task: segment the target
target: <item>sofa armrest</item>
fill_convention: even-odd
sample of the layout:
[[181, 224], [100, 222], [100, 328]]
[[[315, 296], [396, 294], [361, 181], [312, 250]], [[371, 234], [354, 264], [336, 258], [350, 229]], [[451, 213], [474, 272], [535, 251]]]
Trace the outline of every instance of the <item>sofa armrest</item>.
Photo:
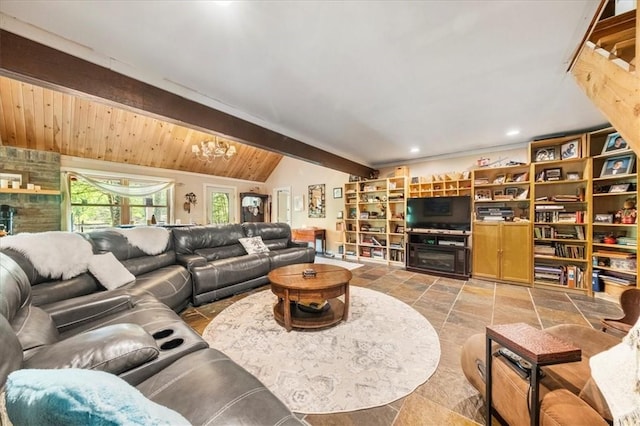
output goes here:
[[185, 267], [186, 267], [190, 272], [194, 266], [204, 266], [208, 263], [205, 257], [195, 254], [177, 254], [176, 259], [177, 263]]
[[133, 297], [124, 290], [115, 290], [111, 292], [102, 292], [56, 302], [42, 307], [51, 317], [58, 330], [63, 331], [77, 326], [86, 322], [93, 321], [111, 314], [131, 309], [134, 305]]
[[540, 425], [577, 425], [604, 426], [609, 424], [601, 415], [588, 404], [576, 395], [565, 389], [558, 389], [548, 393], [542, 398], [540, 409]]
[[289, 241], [287, 248], [300, 248], [307, 247], [310, 245], [306, 242], [301, 242]]
[[117, 324], [85, 332], [71, 337], [51, 345], [43, 346], [24, 362], [24, 368], [48, 369], [69, 368], [91, 369], [109, 372], [117, 375], [157, 358], [159, 354], [159, 349], [154, 338], [140, 326], [136, 324]]

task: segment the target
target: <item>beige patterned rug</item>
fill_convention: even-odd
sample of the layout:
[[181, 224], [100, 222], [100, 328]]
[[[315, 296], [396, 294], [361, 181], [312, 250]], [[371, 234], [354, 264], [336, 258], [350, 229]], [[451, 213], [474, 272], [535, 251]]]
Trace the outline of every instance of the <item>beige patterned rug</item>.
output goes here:
[[205, 329], [203, 336], [212, 347], [222, 351], [257, 377], [294, 412], [320, 414], [351, 411], [388, 404], [412, 392], [435, 372], [440, 356], [440, 347], [437, 333], [427, 320], [408, 305], [394, 298], [373, 290], [352, 286], [349, 320], [324, 330], [287, 332], [273, 320], [272, 307], [276, 299], [269, 289], [246, 297], [221, 312]]

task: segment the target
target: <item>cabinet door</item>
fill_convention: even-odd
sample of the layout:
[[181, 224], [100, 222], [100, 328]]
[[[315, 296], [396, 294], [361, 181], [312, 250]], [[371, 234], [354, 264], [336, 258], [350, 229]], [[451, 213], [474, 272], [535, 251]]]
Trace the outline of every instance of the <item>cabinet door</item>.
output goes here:
[[531, 231], [529, 223], [502, 223], [501, 242], [501, 278], [506, 281], [526, 283], [530, 285], [531, 266]]
[[491, 278], [496, 279], [500, 278], [499, 255], [500, 246], [499, 244], [500, 224], [496, 223], [487, 223], [475, 222], [473, 227], [472, 242], [472, 256], [473, 258], [472, 271], [473, 276], [484, 278]]

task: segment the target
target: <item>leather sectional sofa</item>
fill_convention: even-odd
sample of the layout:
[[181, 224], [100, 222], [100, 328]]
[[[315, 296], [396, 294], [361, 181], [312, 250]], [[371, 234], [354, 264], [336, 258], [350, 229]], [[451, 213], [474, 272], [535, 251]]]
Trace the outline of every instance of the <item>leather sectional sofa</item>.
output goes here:
[[[204, 301], [226, 296], [267, 282], [262, 279], [271, 267], [298, 262], [314, 262], [313, 249], [291, 245], [288, 224], [247, 224], [173, 229], [166, 251], [152, 257], [133, 246], [118, 232], [106, 230], [82, 235], [92, 243], [94, 254], [110, 251], [135, 276], [136, 280], [115, 290], [104, 291], [88, 271], [67, 280], [51, 280], [41, 275], [24, 255], [12, 249], [0, 249], [0, 342], [0, 391], [4, 388], [8, 375], [18, 369], [47, 369], [76, 368], [101, 370], [115, 374], [137, 388], [149, 399], [177, 411], [193, 424], [236, 424], [275, 425], [302, 424], [280, 401], [253, 376], [220, 352], [212, 348], [175, 314], [192, 300]], [[205, 287], [207, 279], [227, 276], [228, 271], [259, 261], [268, 266], [242, 275], [240, 279], [225, 281], [229, 290], [218, 280], [215, 290], [201, 292], [207, 298], [192, 299], [195, 281]], [[272, 251], [255, 256], [241, 252], [232, 238], [245, 236], [262, 235]], [[223, 254], [227, 257], [215, 260], [213, 255], [196, 259], [206, 250]], [[193, 253], [176, 256], [175, 247], [184, 252], [184, 247], [191, 247]], [[196, 268], [203, 268], [199, 281], [193, 278]], [[209, 242], [193, 249], [196, 240]]]
[[[543, 367], [544, 375], [540, 382], [540, 425], [551, 425], [556, 426], [567, 425], [609, 425], [613, 420], [607, 404], [591, 376], [589, 358], [620, 343], [621, 339], [589, 327], [577, 325], [559, 325], [546, 328], [545, 332], [582, 349], [582, 361]], [[514, 426], [530, 424], [528, 401], [529, 397], [529, 380], [521, 377], [502, 356], [495, 356], [492, 365], [492, 399], [494, 408], [507, 424]], [[476, 334], [468, 339], [462, 349], [461, 365], [465, 375], [471, 384], [485, 397], [485, 357], [486, 339], [485, 334]], [[493, 344], [492, 353], [496, 353], [500, 346]]]

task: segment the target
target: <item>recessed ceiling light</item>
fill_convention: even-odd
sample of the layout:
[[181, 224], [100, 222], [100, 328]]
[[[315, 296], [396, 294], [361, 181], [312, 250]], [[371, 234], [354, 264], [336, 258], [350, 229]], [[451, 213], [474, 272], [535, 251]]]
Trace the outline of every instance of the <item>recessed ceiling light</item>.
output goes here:
[[417, 153], [421, 150], [417, 147], [414, 147], [410, 149], [410, 152], [413, 153]]
[[512, 129], [512, 130], [507, 131], [506, 135], [509, 136], [515, 136], [519, 134], [520, 134], [520, 130], [516, 129]]

